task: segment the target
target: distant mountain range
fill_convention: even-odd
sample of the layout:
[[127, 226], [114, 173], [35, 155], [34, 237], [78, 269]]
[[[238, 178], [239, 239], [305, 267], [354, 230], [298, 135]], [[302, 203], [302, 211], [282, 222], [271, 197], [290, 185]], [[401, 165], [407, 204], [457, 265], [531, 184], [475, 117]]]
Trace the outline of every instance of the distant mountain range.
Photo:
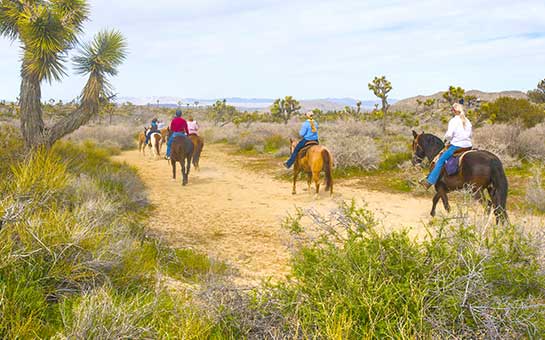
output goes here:
[[[117, 100], [118, 103], [124, 103], [129, 102], [135, 105], [157, 105], [163, 107], [170, 107], [174, 108], [180, 106], [184, 107], [188, 106], [192, 107], [197, 106], [201, 107], [215, 104], [217, 99], [184, 98], [176, 97], [160, 96], [158, 97], [119, 97]], [[357, 99], [349, 98], [323, 98], [319, 99], [300, 100], [302, 110], [311, 110], [317, 108], [324, 111], [337, 110], [342, 110], [345, 106], [356, 107]], [[227, 103], [243, 110], [258, 110], [262, 111], [268, 109], [273, 103], [275, 99], [271, 98], [249, 98], [231, 97], [226, 99]], [[362, 101], [362, 110], [372, 110], [376, 104], [381, 103], [377, 100]], [[396, 99], [391, 99], [390, 102], [395, 103]]]
[[[130, 102], [136, 105], [147, 105], [176, 108], [180, 106], [184, 107], [188, 106], [192, 107], [197, 106], [201, 107], [213, 105], [217, 99], [182, 98], [178, 97], [158, 96], [160, 97], [121, 97], [117, 99], [117, 103], [123, 103]], [[316, 108], [325, 111], [342, 110], [345, 106], [356, 107], [357, 99], [345, 97], [343, 98], [331, 98], [305, 99], [299, 100], [302, 107], [301, 111], [311, 110]], [[271, 98], [252, 98], [230, 97], [225, 99], [227, 103], [236, 107], [240, 110], [250, 110], [267, 111], [275, 99]], [[425, 100], [431, 98], [441, 100], [444, 92], [439, 92], [427, 96], [421, 95], [400, 100], [392, 99], [387, 100], [392, 106], [392, 110], [415, 110], [417, 105], [417, 100]], [[493, 101], [500, 97], [528, 98], [525, 92], [519, 91], [485, 92], [477, 90], [468, 90], [465, 95], [472, 95], [484, 101]], [[362, 100], [362, 110], [369, 111], [373, 109], [377, 103], [380, 107], [380, 100]]]

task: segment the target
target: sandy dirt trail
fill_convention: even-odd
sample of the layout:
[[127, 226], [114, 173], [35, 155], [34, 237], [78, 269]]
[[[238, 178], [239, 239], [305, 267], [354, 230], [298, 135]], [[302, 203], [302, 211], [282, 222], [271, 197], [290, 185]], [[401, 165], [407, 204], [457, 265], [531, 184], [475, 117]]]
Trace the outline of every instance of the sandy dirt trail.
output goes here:
[[227, 262], [237, 270], [233, 280], [240, 285], [256, 285], [264, 278], [282, 279], [289, 270], [288, 232], [281, 227], [282, 220], [297, 208], [312, 208], [324, 214], [336, 208], [342, 201], [355, 199], [360, 204], [364, 202], [380, 218], [386, 229], [404, 226], [419, 230], [429, 220], [430, 199], [351, 188], [349, 182], [336, 183], [333, 196], [323, 193], [317, 198], [306, 191], [306, 181], [298, 181], [298, 195], [291, 195], [291, 182], [274, 180], [270, 174], [260, 174], [252, 170], [244, 169], [243, 164], [253, 161], [247, 157], [233, 155], [233, 149], [225, 144], [205, 145], [201, 161], [201, 169], [198, 173], [192, 167], [188, 186], [182, 188], [180, 172], [175, 183], [172, 179], [172, 170], [166, 160], [154, 160], [135, 151], [125, 152], [113, 158], [136, 167], [149, 192], [149, 198], [156, 209], [150, 221], [151, 229], [175, 246], [192, 248], [206, 253], [214, 258]]

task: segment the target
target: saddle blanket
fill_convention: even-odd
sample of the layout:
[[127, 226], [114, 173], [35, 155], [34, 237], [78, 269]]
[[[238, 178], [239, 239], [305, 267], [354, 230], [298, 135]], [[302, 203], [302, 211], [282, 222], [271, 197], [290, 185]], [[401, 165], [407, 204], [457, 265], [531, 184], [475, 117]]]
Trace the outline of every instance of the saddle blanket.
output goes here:
[[458, 173], [460, 169], [463, 158], [466, 154], [477, 151], [477, 149], [471, 149], [469, 150], [460, 150], [460, 152], [456, 152], [453, 156], [449, 158], [445, 164], [445, 170], [448, 176], [452, 176], [458, 174]]

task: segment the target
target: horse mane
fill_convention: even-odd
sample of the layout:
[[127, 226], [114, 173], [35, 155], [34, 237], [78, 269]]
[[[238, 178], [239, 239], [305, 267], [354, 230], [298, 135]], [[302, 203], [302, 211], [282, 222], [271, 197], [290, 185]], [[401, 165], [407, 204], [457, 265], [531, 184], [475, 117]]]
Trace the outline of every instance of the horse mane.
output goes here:
[[442, 140], [438, 137], [432, 134], [424, 133], [420, 138], [423, 140], [421, 141], [428, 143], [428, 145], [433, 146], [440, 146], [442, 149], [444, 146], [444, 144]]
[[444, 147], [445, 146], [442, 140], [438, 137], [432, 134], [426, 133], [425, 133], [420, 136], [420, 142], [425, 145], [425, 150], [427, 150], [430, 152], [425, 154], [431, 162], [433, 159]]

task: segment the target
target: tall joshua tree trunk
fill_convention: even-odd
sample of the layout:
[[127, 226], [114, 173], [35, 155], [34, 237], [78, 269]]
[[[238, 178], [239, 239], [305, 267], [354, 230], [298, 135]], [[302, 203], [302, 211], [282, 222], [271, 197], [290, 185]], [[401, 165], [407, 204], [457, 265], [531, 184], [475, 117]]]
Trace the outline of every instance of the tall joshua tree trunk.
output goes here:
[[40, 81], [24, 75], [23, 74], [21, 84], [20, 112], [21, 118], [21, 129], [26, 147], [29, 148], [43, 143], [43, 135], [45, 127], [42, 117]]

